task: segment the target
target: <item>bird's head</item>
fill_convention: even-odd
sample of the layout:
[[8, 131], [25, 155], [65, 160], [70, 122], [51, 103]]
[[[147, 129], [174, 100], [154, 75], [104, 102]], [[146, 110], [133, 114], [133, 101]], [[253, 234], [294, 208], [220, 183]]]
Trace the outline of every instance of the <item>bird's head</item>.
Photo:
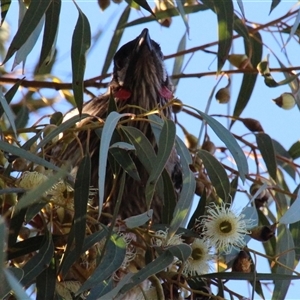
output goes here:
[[138, 105], [146, 109], [151, 109], [160, 104], [164, 105], [173, 96], [171, 83], [167, 74], [163, 60], [163, 55], [159, 45], [154, 41], [150, 37], [148, 29], [144, 29], [138, 37], [124, 45], [118, 50], [114, 57], [114, 61], [113, 78], [110, 86], [113, 94], [118, 100], [128, 100], [128, 104]]

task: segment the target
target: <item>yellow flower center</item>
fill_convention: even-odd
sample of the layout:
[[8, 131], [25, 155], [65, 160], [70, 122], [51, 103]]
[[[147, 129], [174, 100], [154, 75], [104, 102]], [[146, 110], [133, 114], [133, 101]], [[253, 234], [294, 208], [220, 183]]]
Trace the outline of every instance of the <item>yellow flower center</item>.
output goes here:
[[195, 260], [201, 260], [202, 256], [203, 258], [203, 253], [202, 249], [198, 248], [196, 248], [192, 250], [191, 257]]
[[231, 222], [227, 221], [222, 221], [220, 224], [219, 228], [222, 233], [227, 234], [231, 232], [232, 230], [232, 226]]

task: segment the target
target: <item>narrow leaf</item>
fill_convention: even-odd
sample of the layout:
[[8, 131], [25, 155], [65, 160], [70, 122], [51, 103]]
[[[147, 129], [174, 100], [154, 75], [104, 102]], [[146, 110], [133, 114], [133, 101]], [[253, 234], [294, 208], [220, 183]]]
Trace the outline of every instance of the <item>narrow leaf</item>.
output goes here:
[[45, 17], [43, 15], [36, 27], [32, 32], [24, 44], [17, 50], [12, 68], [13, 69], [22, 62], [23, 62], [23, 67], [24, 69], [26, 59], [28, 55], [32, 50], [36, 43], [39, 37], [44, 24]]
[[124, 220], [125, 223], [127, 228], [135, 228], [141, 226], [145, 224], [150, 220], [151, 220], [153, 214], [153, 210], [151, 209], [148, 211], [138, 215], [132, 216]]
[[272, 1], [269, 14], [270, 15], [272, 11], [276, 8], [281, 1], [282, 0], [272, 0]]
[[79, 165], [74, 187], [74, 210], [75, 208], [74, 217], [74, 229], [76, 233], [75, 236], [75, 250], [78, 258], [80, 256], [84, 241], [86, 229], [86, 225], [87, 205], [89, 198], [90, 187], [91, 175], [91, 159], [89, 155], [90, 154], [86, 154], [81, 161]]
[[191, 255], [192, 251], [191, 247], [188, 245], [183, 243], [183, 244], [172, 246], [168, 248], [168, 252], [169, 251], [176, 257], [183, 262], [187, 260], [190, 255]]
[[0, 141], [0, 149], [11, 154], [21, 157], [35, 163], [36, 164], [41, 165], [52, 170], [56, 170], [56, 171], [60, 170], [60, 168], [47, 161], [46, 160], [41, 158], [36, 155], [29, 152], [23, 149], [9, 144], [3, 141]]
[[18, 29], [18, 30], [11, 43], [5, 58], [2, 64], [4, 64], [14, 55], [17, 50], [19, 50], [29, 37], [36, 28], [50, 4], [52, 0], [45, 0], [41, 1], [37, 0], [32, 0], [26, 13]]
[[147, 11], [151, 13], [154, 17], [155, 16], [151, 8], [146, 0], [132, 0]]
[[45, 19], [45, 23], [43, 39], [41, 51], [40, 58], [38, 66], [39, 68], [44, 64], [49, 64], [49, 63], [52, 59], [54, 52], [57, 35], [58, 31], [59, 19], [61, 7], [61, 0], [54, 0], [52, 1], [51, 1], [50, 5], [46, 12]]
[[119, 269], [123, 262], [125, 256], [126, 250], [126, 243], [123, 237], [118, 236], [117, 234], [113, 234], [110, 238], [106, 249], [106, 253], [103, 257], [103, 259], [96, 269], [95, 269], [93, 273], [83, 284], [77, 294], [78, 295], [84, 291], [91, 288], [95, 286], [99, 283], [106, 279], [110, 276], [118, 269]]
[[300, 189], [299, 189], [297, 194], [297, 198], [295, 199], [293, 203], [285, 213], [279, 220], [278, 222], [282, 224], [286, 224], [286, 225], [294, 223], [299, 221], [300, 219], [300, 212], [299, 214], [300, 208]]
[[169, 251], [165, 251], [165, 252], [153, 261], [151, 262], [139, 271], [132, 276], [131, 281], [133, 282], [126, 285], [121, 289], [120, 293], [124, 294], [125, 293], [151, 276], [163, 270], [167, 267], [172, 263], [174, 258], [173, 254]]
[[300, 157], [300, 142], [299, 140], [297, 141], [292, 145], [288, 151], [288, 152], [290, 155], [294, 160]]
[[245, 175], [248, 174], [248, 167], [247, 160], [244, 153], [234, 137], [232, 135], [225, 127], [213, 118], [210, 116], [198, 110], [196, 110], [208, 124], [219, 138], [224, 142], [228, 149], [231, 153], [236, 162], [240, 177], [244, 183], [245, 179]]
[[111, 153], [114, 158], [118, 163], [130, 177], [131, 176], [134, 180], [139, 181], [140, 181], [140, 177], [136, 166], [129, 152], [120, 148], [110, 148], [109, 152]]
[[110, 43], [104, 63], [101, 73], [101, 75], [103, 75], [107, 73], [112, 61], [113, 57], [115, 54], [119, 45], [121, 39], [123, 35], [124, 29], [123, 27], [122, 29], [122, 25], [127, 23], [131, 9], [129, 5], [128, 5], [123, 12], [119, 20]]
[[27, 285], [31, 283], [46, 267], [50, 262], [53, 256], [54, 250], [54, 246], [52, 240], [51, 234], [47, 231], [44, 236], [44, 242], [42, 246], [36, 254], [25, 264], [23, 268], [22, 268], [24, 272], [24, 276], [22, 280], [22, 285], [26, 286]]
[[[294, 268], [295, 257], [295, 253], [293, 240], [290, 232], [288, 228], [284, 225], [280, 225], [278, 229], [278, 236], [276, 250], [276, 254], [279, 255], [278, 261], [289, 268], [289, 269], [280, 266], [276, 266], [276, 269], [272, 271], [278, 275], [288, 275], [292, 276], [293, 271], [289, 270]], [[275, 284], [272, 297], [272, 300], [285, 299], [288, 289], [290, 285], [290, 280], [281, 280], [275, 279], [274, 284]]]
[[56, 263], [54, 258], [53, 258], [50, 263], [44, 270], [42, 273], [37, 276], [36, 281], [36, 285], [37, 295], [36, 299], [38, 300], [49, 299], [54, 299], [56, 282], [56, 276], [57, 278], [56, 271]]
[[177, 8], [182, 19], [184, 24], [185, 24], [186, 30], [186, 31], [189, 35], [189, 26], [187, 17], [185, 13], [183, 4], [181, 0], [176, 0]]
[[[5, 97], [7, 104], [11, 104], [10, 103], [12, 100], [14, 96], [18, 90], [19, 87], [22, 81], [23, 80], [19, 80], [5, 93]], [[4, 112], [4, 110], [2, 106], [0, 108], [0, 118]], [[1, 93], [2, 95], [2, 92]]]
[[[176, 56], [173, 67], [172, 75], [180, 74], [182, 71], [182, 67], [184, 59], [184, 55], [178, 55], [180, 56]], [[178, 52], [184, 51], [186, 47], [186, 32], [185, 32], [180, 41], [178, 46], [177, 51]], [[176, 88], [179, 82], [180, 78], [176, 78], [171, 80], [176, 91]]]
[[164, 125], [161, 132], [157, 156], [153, 164], [156, 167], [152, 169], [147, 182], [146, 185], [145, 195], [146, 193], [146, 202], [149, 208], [153, 197], [155, 190], [156, 183], [162, 172], [170, 156], [172, 150], [174, 146], [175, 137], [176, 133], [176, 128], [174, 122], [171, 120], [166, 119], [164, 122]]
[[277, 166], [276, 161], [275, 152], [272, 140], [269, 135], [268, 135], [264, 133], [257, 133], [256, 136], [257, 145], [261, 153], [269, 173], [272, 178], [276, 181]]
[[10, 124], [10, 125], [12, 128], [15, 135], [16, 136], [17, 136], [16, 127], [14, 119], [14, 116], [12, 111], [8, 103], [1, 90], [0, 88], [0, 100], [1, 108], [5, 113]]
[[215, 157], [208, 152], [204, 150], [198, 150], [197, 154], [202, 160], [207, 171], [209, 177], [219, 197], [225, 202], [226, 202], [230, 194], [230, 182], [229, 182], [227, 174], [224, 168]]
[[119, 119], [125, 116], [129, 116], [131, 114], [120, 114], [116, 112], [112, 111], [108, 116], [104, 125], [102, 133], [103, 138], [100, 141], [99, 161], [98, 172], [99, 177], [98, 181], [99, 193], [99, 216], [101, 215], [102, 207], [104, 199], [105, 181], [106, 170], [108, 153], [111, 140], [114, 131]]
[[14, 293], [14, 295], [18, 298], [16, 299], [29, 300], [31, 299], [26, 293], [23, 288], [23, 287], [10, 271], [9, 269], [4, 269], [3, 271], [5, 275], [6, 279]]
[[[240, 89], [234, 109], [232, 114], [236, 117], [239, 117], [247, 105], [251, 97], [257, 78], [258, 74], [251, 74], [245, 73], [243, 76], [242, 84]], [[252, 36], [246, 39], [244, 38], [244, 43], [247, 55], [252, 54], [251, 63], [255, 66], [261, 61], [262, 55], [262, 39], [260, 33], [256, 32], [252, 38]], [[242, 34], [240, 29], [237, 33]], [[234, 123], [233, 119], [230, 126]], [[235, 30], [237, 30], [237, 26], [235, 26]], [[248, 27], [245, 28], [248, 29]]]
[[74, 93], [75, 101], [80, 114], [81, 114], [83, 103], [83, 82], [86, 63], [86, 53], [90, 47], [91, 41], [91, 34], [90, 25], [88, 20], [84, 13], [80, 10], [79, 6], [74, 2], [75, 5], [78, 11], [78, 17], [76, 25], [73, 33], [72, 42], [71, 52], [72, 68], [72, 85]]
[[233, 31], [233, 17], [234, 15], [233, 4], [231, 0], [227, 1], [209, 0], [204, 0], [203, 3], [211, 9], [217, 14], [218, 22], [218, 72], [220, 72], [229, 54], [231, 48]]

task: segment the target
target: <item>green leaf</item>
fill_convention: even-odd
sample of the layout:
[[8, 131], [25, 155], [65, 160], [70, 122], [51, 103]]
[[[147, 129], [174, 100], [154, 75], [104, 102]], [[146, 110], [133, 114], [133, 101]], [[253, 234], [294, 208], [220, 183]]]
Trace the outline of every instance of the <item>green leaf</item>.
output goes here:
[[80, 115], [82, 116], [76, 115], [69, 119], [64, 122], [55, 129], [48, 134], [47, 135], [37, 146], [36, 149], [36, 151], [40, 149], [61, 133], [75, 125], [78, 122], [86, 118], [87, 117], [89, 117], [89, 115], [85, 114]]
[[[118, 283], [116, 287], [112, 289], [109, 293], [106, 293], [104, 290], [100, 292], [102, 293], [93, 294], [93, 290], [92, 289], [88, 297], [91, 297], [91, 299], [105, 300], [110, 299], [115, 299], [121, 289], [122, 288], [128, 283], [129, 283], [134, 273], [127, 273]], [[106, 284], [105, 286], [107, 286]], [[101, 298], [98, 298], [99, 297]]]
[[240, 177], [244, 183], [246, 174], [248, 174], [248, 167], [247, 160], [244, 153], [234, 137], [232, 135], [225, 127], [213, 118], [210, 116], [198, 110], [196, 110], [208, 124], [219, 138], [224, 142], [228, 149], [231, 153], [236, 162]]
[[78, 17], [76, 25], [73, 33], [72, 40], [71, 54], [72, 66], [72, 85], [74, 93], [75, 101], [80, 114], [81, 114], [83, 103], [83, 82], [86, 63], [86, 53], [90, 47], [91, 41], [91, 34], [90, 25], [88, 20], [84, 13], [80, 10], [79, 6], [74, 2], [75, 5], [78, 11]]
[[157, 258], [148, 264], [143, 268], [132, 276], [131, 280], [132, 282], [126, 285], [121, 289], [120, 294], [124, 294], [131, 289], [141, 283], [148, 278], [153, 275], [163, 270], [167, 267], [173, 262], [174, 258], [173, 254], [169, 251], [165, 251]]
[[278, 5], [281, 1], [282, 0], [272, 0], [272, 1], [269, 14], [271, 14], [271, 13]]
[[281, 224], [286, 224], [286, 225], [294, 223], [300, 221], [300, 213], [299, 215], [300, 207], [300, 189], [299, 189], [297, 194], [297, 198], [295, 199], [293, 203], [285, 213], [279, 220], [278, 222]]
[[105, 122], [102, 133], [103, 138], [100, 141], [99, 161], [98, 172], [99, 177], [98, 181], [99, 195], [99, 217], [101, 214], [101, 212], [103, 204], [104, 199], [105, 181], [106, 170], [108, 153], [111, 140], [113, 134], [116, 126], [120, 118], [124, 117], [125, 116], [130, 116], [130, 114], [120, 114], [114, 111], [108, 115], [108, 116]]
[[204, 150], [198, 150], [197, 154], [200, 159], [202, 159], [202, 160], [207, 171], [209, 177], [219, 197], [225, 202], [227, 202], [227, 200], [230, 194], [230, 185], [228, 177], [226, 172], [224, 168], [215, 157], [208, 152]]
[[9, 144], [3, 141], [0, 141], [0, 149], [2, 149], [4, 151], [17, 156], [28, 160], [36, 164], [41, 165], [52, 170], [56, 170], [56, 171], [60, 170], [60, 168], [47, 161], [46, 160], [41, 158], [36, 155], [29, 152], [23, 149]]
[[[220, 272], [218, 273], [213, 273], [201, 275], [201, 277], [215, 279], [215, 278], [227, 280], [245, 280], [249, 281], [258, 280], [264, 280], [269, 281], [276, 280], [284, 282], [285, 281], [295, 280], [299, 280], [300, 276], [298, 275], [293, 275], [269, 273], [254, 273], [228, 272]], [[282, 298], [274, 298], [277, 299], [284, 299], [284, 297]]]
[[122, 25], [127, 23], [131, 9], [129, 5], [128, 5], [123, 12], [114, 31], [114, 34], [111, 40], [104, 63], [101, 73], [101, 75], [103, 75], [107, 73], [118, 47], [119, 47], [120, 41], [123, 35], [124, 29], [124, 27], [122, 30]]
[[143, 225], [147, 222], [152, 218], [153, 210], [154, 209], [150, 209], [150, 210], [138, 215], [132, 216], [124, 220], [125, 223], [127, 228], [135, 228]]
[[[13, 267], [10, 267], [5, 269], [1, 269], [0, 274], [1, 285], [0, 286], [0, 299], [7, 299], [7, 295], [16, 288], [17, 289], [23, 289], [23, 288], [19, 283], [23, 277], [24, 273], [22, 269]], [[7, 274], [5, 274], [5, 272], [9, 273], [12, 277], [7, 280]], [[21, 291], [18, 291], [18, 295], [21, 295]]]
[[276, 161], [275, 152], [272, 140], [269, 135], [268, 135], [264, 133], [257, 133], [256, 136], [257, 145], [262, 155], [264, 161], [271, 177], [276, 181], [277, 166]]
[[91, 175], [91, 159], [89, 155], [90, 154], [86, 154], [81, 161], [79, 165], [74, 187], [74, 229], [76, 233], [75, 236], [75, 250], [78, 258], [80, 256], [84, 242], [86, 230], [87, 205], [89, 198], [90, 187]]
[[106, 248], [106, 251], [101, 262], [94, 271], [92, 275], [84, 282], [80, 289], [76, 294], [78, 295], [87, 290], [95, 286], [103, 281], [113, 274], [117, 269], [119, 269], [122, 264], [125, 257], [126, 249], [126, 243], [123, 237], [116, 235], [118, 234], [113, 234], [110, 239]]
[[117, 162], [124, 170], [130, 176], [134, 179], [134, 180], [139, 181], [141, 180], [136, 166], [129, 152], [123, 149], [119, 148], [113, 148], [111, 146], [109, 151]]
[[1, 15], [1, 23], [0, 25], [1, 27], [5, 19], [7, 13], [10, 7], [11, 1], [12, 0], [2, 0], [0, 1]]
[[184, 24], [185, 24], [187, 34], [189, 34], [189, 28], [188, 19], [185, 13], [183, 4], [181, 0], [176, 0], [177, 8], [182, 19]]
[[[289, 162], [293, 159], [292, 158], [290, 155], [280, 143], [273, 139], [272, 140], [273, 144], [276, 154], [276, 160], [278, 165], [284, 170], [295, 180], [296, 173], [295, 169], [291, 166]], [[285, 158], [285, 160], [281, 159], [281, 157]]]
[[153, 167], [153, 162], [156, 158], [156, 155], [152, 145], [151, 144], [147, 138], [141, 131], [134, 127], [126, 126], [120, 126], [127, 136], [132, 144], [133, 144], [136, 150], [136, 155], [148, 173], [150, 173]]
[[56, 282], [57, 281], [56, 276], [57, 278], [56, 269], [56, 262], [54, 258], [53, 258], [50, 263], [44, 270], [44, 271], [39, 274], [36, 279], [36, 290], [37, 300], [44, 299], [54, 299]]
[[[43, 15], [36, 27], [32, 32], [24, 44], [17, 50], [12, 68], [13, 69], [22, 62], [23, 62], [23, 70], [24, 68], [26, 59], [28, 55], [32, 50], [36, 43], [38, 39], [44, 24], [45, 18], [45, 16]], [[26, 12], [26, 8], [24, 3], [23, 2], [19, 2], [20, 6], [24, 6], [22, 11], [20, 8], [20, 13], [19, 20], [23, 20], [23, 11]]]
[[163, 195], [164, 203], [162, 216], [161, 223], [164, 224], [170, 224], [177, 202], [177, 197], [176, 193], [174, 189], [174, 184], [167, 170], [165, 169], [162, 173], [163, 182], [163, 186], [164, 196]]
[[23, 269], [24, 273], [24, 276], [21, 282], [22, 282], [23, 287], [33, 282], [35, 279], [50, 263], [54, 253], [54, 246], [52, 241], [52, 237], [50, 232], [46, 231], [44, 237], [44, 242], [42, 246], [36, 254], [29, 260], [27, 262], [22, 269]]
[[290, 155], [294, 160], [300, 157], [300, 140], [297, 141], [292, 145], [288, 151], [288, 152]]
[[191, 205], [195, 191], [196, 184], [195, 182], [194, 173], [193, 175], [191, 171], [189, 173], [184, 175], [182, 189], [180, 193], [179, 199], [175, 208], [173, 216], [168, 233], [167, 240], [171, 238], [175, 233], [180, 226], [183, 226], [190, 211]]
[[[184, 59], [184, 55], [178, 55], [180, 56], [176, 56], [173, 67], [172, 75], [180, 74], [182, 71], [182, 67]], [[178, 52], [184, 51], [186, 48], [186, 32], [185, 32], [182, 37], [180, 41], [178, 46], [177, 51]], [[180, 79], [180, 78], [174, 78], [176, 79], [172, 79], [172, 81], [175, 91]]]
[[[7, 104], [11, 104], [10, 103], [12, 100], [14, 96], [18, 90], [19, 87], [22, 82], [22, 78], [21, 80], [19, 80], [6, 92], [4, 97], [5, 97]], [[4, 112], [4, 110], [2, 106], [0, 108], [0, 118]], [[2, 92], [1, 93], [2, 95]]]
[[45, 0], [41, 1], [37, 0], [31, 0], [29, 7], [18, 29], [18, 30], [11, 43], [5, 58], [2, 64], [5, 64], [15, 53], [18, 50], [25, 44], [29, 37], [36, 28], [49, 6], [52, 0]]
[[[5, 245], [7, 241], [7, 230], [4, 218], [1, 215], [0, 217], [0, 249], [5, 249]], [[0, 273], [1, 273], [4, 267], [6, 259], [6, 254], [4, 251], [0, 251]]]
[[233, 31], [233, 17], [234, 15], [233, 4], [231, 0], [227, 1], [209, 0], [204, 0], [203, 3], [211, 9], [217, 14], [218, 22], [218, 38], [219, 36], [218, 43], [218, 72], [220, 72], [229, 54], [231, 48]]
[[41, 51], [40, 58], [38, 65], [39, 69], [43, 64], [47, 65], [49, 64], [53, 57], [55, 48], [56, 40], [58, 31], [59, 19], [61, 8], [61, 0], [52, 0], [46, 12], [45, 19], [45, 23], [43, 39]]
[[176, 257], [183, 262], [187, 260], [191, 254], [192, 252], [192, 250], [190, 246], [186, 244], [182, 243], [184, 244], [175, 245], [168, 248], [168, 252], [169, 251]]
[[[97, 231], [90, 235], [85, 238], [81, 253], [83, 253], [89, 249], [96, 243], [100, 242], [105, 236], [107, 236], [108, 231], [106, 227], [102, 226], [102, 230]], [[65, 257], [60, 267], [61, 269], [60, 271], [63, 277], [65, 276], [75, 261], [76, 261], [77, 257], [75, 249], [71, 249], [73, 250], [68, 253], [65, 253]]]
[[155, 15], [152, 10], [150, 6], [149, 5], [146, 0], [134, 0], [132, 1], [136, 3], [147, 11], [151, 13], [154, 17]]
[[5, 275], [6, 280], [10, 286], [13, 292], [17, 299], [28, 300], [32, 299], [26, 294], [26, 293], [23, 287], [11, 272], [11, 270], [9, 269], [4, 269], [3, 271]]
[[[251, 97], [252, 93], [254, 89], [258, 74], [252, 74], [244, 73], [242, 83], [233, 112], [234, 117], [239, 117], [247, 105]], [[261, 33], [257, 32], [252, 36], [246, 39], [244, 35], [244, 43], [247, 55], [252, 52], [251, 64], [255, 66], [261, 61], [262, 55], [262, 39], [260, 34]], [[235, 29], [238, 33], [242, 35], [242, 31], [240, 30], [237, 31], [237, 25]], [[236, 120], [232, 120], [230, 128], [235, 121]]]
[[[293, 239], [289, 230], [285, 225], [280, 225], [278, 228], [277, 237], [277, 241], [276, 254], [279, 255], [278, 261], [289, 268], [294, 269], [295, 255], [294, 244]], [[290, 285], [290, 280], [284, 280], [274, 279], [274, 288], [272, 298], [272, 300], [285, 299], [286, 294]], [[277, 265], [275, 269], [271, 270], [278, 275], [292, 276], [293, 272], [290, 270], [283, 267]]]
[[155, 191], [155, 187], [159, 177], [164, 169], [167, 162], [173, 149], [174, 145], [175, 138], [176, 132], [176, 128], [174, 122], [171, 120], [166, 119], [165, 121], [160, 135], [158, 151], [156, 159], [152, 163], [156, 167], [152, 169], [146, 184], [145, 195], [146, 193], [146, 202], [149, 208]]
[[0, 88], [0, 97], [1, 111], [2, 109], [5, 113], [10, 124], [10, 125], [12, 128], [15, 136], [17, 136], [16, 127], [14, 119], [14, 116], [12, 111], [8, 103], [1, 90]]

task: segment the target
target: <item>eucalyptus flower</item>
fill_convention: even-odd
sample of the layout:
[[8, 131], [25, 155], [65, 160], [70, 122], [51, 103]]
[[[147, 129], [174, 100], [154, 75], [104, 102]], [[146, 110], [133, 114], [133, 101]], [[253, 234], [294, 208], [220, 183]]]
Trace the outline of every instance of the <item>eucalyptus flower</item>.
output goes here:
[[232, 248], [242, 248], [245, 246], [244, 237], [245, 235], [251, 233], [246, 229], [251, 226], [252, 220], [245, 220], [243, 214], [238, 215], [232, 211], [232, 206], [227, 204], [223, 203], [219, 206], [215, 204], [211, 204], [207, 209], [207, 216], [201, 217], [200, 225], [202, 225], [204, 237], [209, 241], [211, 245], [215, 247], [218, 251], [223, 251], [227, 254], [231, 253]]

